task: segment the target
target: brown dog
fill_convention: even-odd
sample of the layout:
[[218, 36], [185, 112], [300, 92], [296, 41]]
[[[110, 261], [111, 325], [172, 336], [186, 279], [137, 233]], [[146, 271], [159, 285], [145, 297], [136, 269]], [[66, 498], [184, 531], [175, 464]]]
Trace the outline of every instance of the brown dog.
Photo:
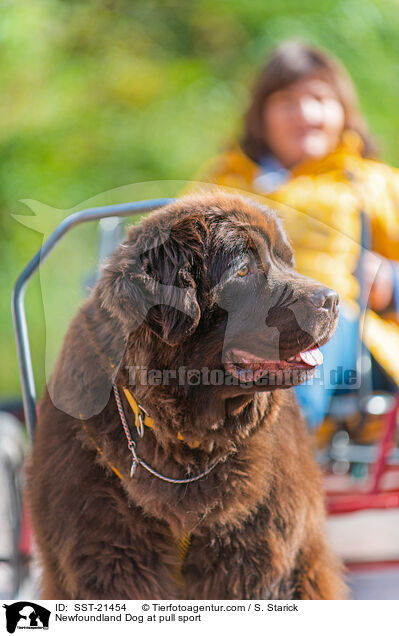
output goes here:
[[52, 380], [42, 400], [29, 477], [34, 531], [43, 566], [43, 599], [332, 599], [344, 596], [340, 566], [327, 548], [324, 536], [324, 511], [320, 475], [311, 454], [309, 440], [290, 387], [310, 376], [321, 358], [317, 348], [333, 334], [337, 318], [337, 297], [334, 292], [293, 272], [292, 252], [274, 212], [240, 197], [223, 194], [204, 194], [182, 198], [146, 218], [141, 225], [133, 228], [105, 265], [102, 276], [69, 328]]

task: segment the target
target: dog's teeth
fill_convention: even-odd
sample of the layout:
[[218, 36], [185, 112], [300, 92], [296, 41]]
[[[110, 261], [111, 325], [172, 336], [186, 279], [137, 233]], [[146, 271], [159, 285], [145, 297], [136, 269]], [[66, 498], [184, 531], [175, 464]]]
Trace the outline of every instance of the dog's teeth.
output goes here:
[[286, 359], [288, 360], [285, 361], [290, 362], [301, 362], [301, 359], [298, 353], [296, 356], [292, 356]]

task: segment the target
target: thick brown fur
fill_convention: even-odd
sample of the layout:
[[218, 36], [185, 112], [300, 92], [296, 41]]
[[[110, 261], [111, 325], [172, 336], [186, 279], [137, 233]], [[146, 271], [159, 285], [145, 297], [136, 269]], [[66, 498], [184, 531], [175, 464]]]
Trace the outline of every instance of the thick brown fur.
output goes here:
[[[239, 282], [233, 297], [251, 298], [258, 282], [271, 294], [285, 283], [276, 298], [305, 298], [322, 287], [294, 273], [291, 251], [274, 213], [239, 197], [221, 194], [187, 196], [145, 219], [141, 225], [131, 229], [126, 240], [110, 258], [96, 287], [73, 321], [66, 336], [57, 366], [42, 401], [29, 473], [29, 491], [35, 538], [43, 566], [42, 598], [53, 599], [333, 599], [345, 597], [341, 566], [326, 545], [321, 477], [312, 455], [309, 438], [290, 388], [160, 384], [150, 384], [136, 377], [132, 390], [155, 421], [140, 440], [136, 434], [131, 411], [123, 396], [123, 403], [140, 457], [162, 474], [180, 479], [203, 471], [216, 459], [222, 459], [208, 476], [190, 484], [179, 485], [163, 482], [139, 466], [133, 479], [129, 477], [131, 457], [111, 388], [113, 380], [120, 387], [132, 384], [131, 369], [222, 368], [221, 357], [226, 338], [229, 309], [224, 282], [232, 256], [246, 250], [261, 254], [252, 282]], [[275, 302], [271, 320], [279, 323], [281, 360], [330, 337], [337, 315], [313, 307], [313, 324], [307, 333], [296, 324], [286, 302]], [[250, 320], [238, 313], [237, 323], [246, 321], [229, 339], [247, 339], [246, 349], [261, 347], [259, 329], [251, 339]], [[180, 563], [178, 542], [185, 533], [192, 535], [185, 559]], [[158, 282], [165, 286], [162, 302], [157, 302]], [[152, 295], [147, 304], [142, 304], [145, 293]], [[111, 465], [121, 473], [123, 481], [112, 471]], [[236, 285], [234, 274], [228, 284]]]

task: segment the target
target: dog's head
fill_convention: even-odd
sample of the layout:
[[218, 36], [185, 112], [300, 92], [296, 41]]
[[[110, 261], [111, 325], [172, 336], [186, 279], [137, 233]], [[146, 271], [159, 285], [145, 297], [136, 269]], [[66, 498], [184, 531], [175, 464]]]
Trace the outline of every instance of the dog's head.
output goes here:
[[161, 384], [166, 376], [169, 383], [193, 390], [199, 386], [226, 396], [288, 387], [306, 380], [323, 360], [318, 347], [328, 341], [335, 329], [338, 315], [338, 295], [319, 283], [298, 274], [293, 268], [293, 253], [276, 213], [266, 207], [238, 196], [222, 194], [199, 194], [180, 199], [147, 218], [142, 225], [133, 228], [105, 266], [98, 288], [102, 304], [121, 324], [134, 354], [142, 369], [156, 371], [156, 383]]

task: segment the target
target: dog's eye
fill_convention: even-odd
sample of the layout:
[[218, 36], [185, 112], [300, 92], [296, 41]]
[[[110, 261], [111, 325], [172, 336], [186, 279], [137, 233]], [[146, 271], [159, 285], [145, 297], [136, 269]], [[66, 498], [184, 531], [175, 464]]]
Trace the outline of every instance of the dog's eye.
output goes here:
[[245, 264], [241, 265], [239, 269], [236, 272], [237, 275], [241, 277], [245, 277], [249, 272], [250, 271], [249, 266], [246, 262]]

